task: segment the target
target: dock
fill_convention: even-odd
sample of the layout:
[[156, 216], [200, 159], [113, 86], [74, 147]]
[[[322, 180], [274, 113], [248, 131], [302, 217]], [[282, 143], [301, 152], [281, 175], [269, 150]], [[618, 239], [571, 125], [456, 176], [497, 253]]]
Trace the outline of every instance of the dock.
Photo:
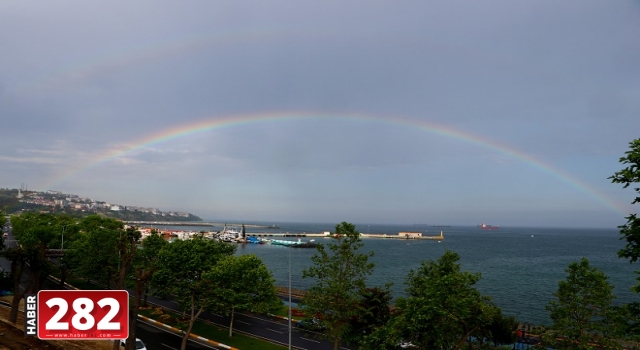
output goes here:
[[[422, 233], [416, 233], [400, 232], [397, 234], [381, 234], [361, 233], [361, 238], [384, 239], [392, 239], [415, 240], [443, 240], [444, 236], [441, 230], [440, 235], [422, 235]], [[245, 236], [262, 237], [300, 237], [323, 238], [329, 238], [333, 235], [329, 233], [283, 233], [263, 233], [247, 232]]]

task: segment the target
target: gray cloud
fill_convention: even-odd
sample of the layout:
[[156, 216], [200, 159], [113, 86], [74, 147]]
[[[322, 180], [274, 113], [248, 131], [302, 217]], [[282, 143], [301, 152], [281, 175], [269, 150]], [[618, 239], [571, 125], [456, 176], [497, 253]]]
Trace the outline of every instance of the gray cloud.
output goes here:
[[[4, 188], [23, 182], [54, 185], [71, 192], [86, 191], [85, 195], [109, 195], [112, 201], [143, 201], [156, 208], [186, 202], [198, 215], [287, 219], [329, 220], [351, 216], [359, 220], [420, 221], [421, 213], [438, 213], [441, 222], [457, 219], [461, 210], [471, 223], [495, 211], [524, 224], [536, 224], [521, 214], [530, 210], [564, 225], [582, 222], [581, 209], [602, 226], [613, 226], [618, 213], [531, 164], [532, 160], [579, 180], [626, 210], [627, 197], [605, 179], [619, 167], [616, 162], [631, 140], [638, 137], [640, 104], [640, 10], [634, 2], [564, 1], [493, 1], [486, 2], [450, 1], [410, 2], [340, 2], [302, 3], [289, 1], [236, 3], [142, 1], [134, 3], [66, 1], [40, 4], [0, 3], [0, 114], [3, 123], [0, 129], [0, 173]], [[328, 115], [373, 115], [391, 120], [398, 118], [450, 128], [451, 134], [394, 124], [339, 119], [245, 123], [152, 145], [99, 162], [107, 154], [199, 120], [306, 110]], [[509, 194], [517, 191], [532, 204], [516, 209]], [[567, 212], [566, 221], [549, 212]], [[550, 203], [565, 203], [565, 207], [549, 209]], [[491, 206], [482, 199], [492, 196]]]

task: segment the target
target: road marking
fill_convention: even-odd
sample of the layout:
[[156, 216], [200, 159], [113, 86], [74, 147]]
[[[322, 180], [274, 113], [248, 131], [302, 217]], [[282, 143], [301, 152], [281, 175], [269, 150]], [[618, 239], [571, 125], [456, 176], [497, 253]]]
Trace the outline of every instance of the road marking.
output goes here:
[[321, 343], [319, 341], [315, 340], [302, 337], [299, 338], [301, 339], [317, 343]]
[[170, 349], [177, 350], [177, 348], [175, 348], [163, 343], [161, 343], [159, 344]]
[[265, 329], [281, 334], [285, 333], [280, 331], [279, 331], [268, 328]]
[[241, 323], [248, 325], [251, 325], [251, 323], [246, 322], [238, 320], [235, 321]]

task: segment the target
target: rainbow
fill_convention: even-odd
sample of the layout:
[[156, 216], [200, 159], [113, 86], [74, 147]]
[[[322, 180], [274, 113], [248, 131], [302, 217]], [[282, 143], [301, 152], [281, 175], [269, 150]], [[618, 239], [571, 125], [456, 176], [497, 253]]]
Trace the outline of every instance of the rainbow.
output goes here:
[[625, 210], [603, 194], [585, 184], [579, 179], [532, 156], [492, 140], [447, 126], [421, 120], [410, 119], [395, 117], [384, 117], [360, 114], [321, 113], [307, 112], [274, 112], [226, 116], [222, 117], [211, 117], [171, 127], [149, 135], [132, 143], [108, 150], [99, 155], [91, 162], [72, 169], [46, 185], [45, 188], [51, 188], [58, 184], [62, 183], [79, 174], [90, 169], [136, 151], [173, 140], [191, 135], [249, 124], [281, 121], [326, 120], [341, 120], [361, 122], [375, 122], [406, 127], [421, 130], [448, 138], [484, 147], [515, 159], [555, 178], [598, 201], [617, 213], [625, 215]]

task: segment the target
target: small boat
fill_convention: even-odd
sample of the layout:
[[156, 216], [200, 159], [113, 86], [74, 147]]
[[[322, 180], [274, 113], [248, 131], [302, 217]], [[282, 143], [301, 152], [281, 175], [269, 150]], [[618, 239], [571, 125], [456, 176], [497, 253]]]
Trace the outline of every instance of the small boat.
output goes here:
[[233, 227], [227, 227], [225, 224], [222, 231], [218, 232], [217, 237], [220, 241], [222, 241], [230, 243], [236, 243], [238, 242], [238, 238], [242, 238], [241, 234], [242, 232]]
[[283, 240], [277, 240], [273, 239], [269, 242], [274, 245], [280, 245], [289, 247], [304, 248], [311, 248], [316, 246], [315, 240], [311, 240], [307, 242], [304, 242], [300, 240], [302, 239], [298, 239], [298, 241]]
[[246, 243], [255, 244], [264, 244], [265, 242], [265, 241], [257, 237], [250, 236], [246, 238]]
[[314, 248], [318, 245], [317, 244], [314, 240], [310, 240], [309, 242], [295, 242], [297, 243], [290, 246], [293, 248]]

